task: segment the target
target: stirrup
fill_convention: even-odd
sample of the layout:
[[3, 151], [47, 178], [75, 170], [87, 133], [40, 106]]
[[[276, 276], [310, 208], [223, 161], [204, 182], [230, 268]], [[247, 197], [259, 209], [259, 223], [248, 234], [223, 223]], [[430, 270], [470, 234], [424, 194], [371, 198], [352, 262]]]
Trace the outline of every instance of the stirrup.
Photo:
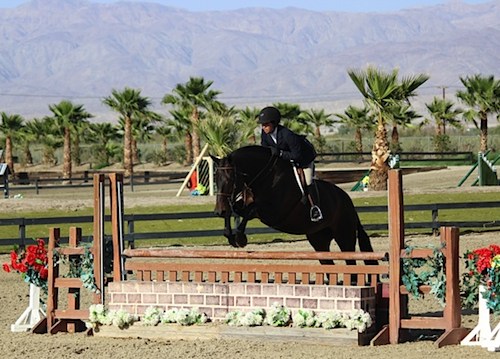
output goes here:
[[312, 222], [318, 222], [323, 219], [322, 213], [319, 207], [315, 205], [311, 207], [310, 212], [310, 218]]

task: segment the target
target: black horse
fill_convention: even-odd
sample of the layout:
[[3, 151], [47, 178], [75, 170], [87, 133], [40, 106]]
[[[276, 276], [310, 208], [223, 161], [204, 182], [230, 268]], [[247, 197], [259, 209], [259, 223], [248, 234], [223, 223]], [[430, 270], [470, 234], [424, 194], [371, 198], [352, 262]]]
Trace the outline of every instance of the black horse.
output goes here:
[[[246, 146], [238, 149], [221, 159], [213, 158], [216, 164], [216, 183], [218, 191], [216, 199], [215, 214], [225, 219], [224, 235], [233, 247], [244, 247], [247, 243], [245, 232], [247, 221], [253, 218], [258, 218], [266, 225], [282, 232], [293, 234], [305, 234], [309, 242], [316, 251], [330, 251], [330, 243], [334, 238], [341, 251], [355, 251], [357, 237], [359, 241], [360, 251], [373, 252], [370, 240], [361, 223], [352, 201], [345, 191], [333, 184], [319, 180], [315, 180], [320, 200], [319, 205], [323, 214], [323, 221], [311, 222], [309, 214], [309, 205], [297, 182], [292, 163], [271, 155], [269, 148], [258, 146]], [[235, 213], [243, 218], [236, 230], [234, 235], [231, 228], [231, 217]], [[333, 264], [331, 260], [322, 260], [322, 264]], [[366, 264], [376, 264], [378, 261], [365, 261]]]

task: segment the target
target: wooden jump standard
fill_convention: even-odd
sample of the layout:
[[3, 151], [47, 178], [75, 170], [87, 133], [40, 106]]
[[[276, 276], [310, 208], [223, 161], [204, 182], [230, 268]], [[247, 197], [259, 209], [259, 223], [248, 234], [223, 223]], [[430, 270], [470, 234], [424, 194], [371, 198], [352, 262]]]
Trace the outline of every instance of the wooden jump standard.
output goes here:
[[[389, 237], [391, 243], [389, 257], [389, 276], [390, 280], [389, 289], [389, 323], [372, 341], [372, 345], [385, 344], [396, 344], [400, 342], [402, 329], [445, 329], [444, 333], [434, 344], [439, 347], [451, 344], [459, 344], [469, 331], [468, 329], [461, 327], [461, 311], [459, 281], [459, 229], [455, 227], [441, 227], [441, 240], [444, 244], [442, 251], [445, 257], [445, 271], [446, 281], [445, 306], [442, 317], [420, 317], [402, 318], [403, 306], [402, 296], [409, 294], [401, 280], [402, 268], [402, 258], [426, 258], [432, 255], [433, 249], [423, 249], [413, 250], [411, 254], [406, 254], [404, 235], [404, 212], [403, 197], [402, 174], [401, 170], [389, 170], [388, 206], [389, 210]], [[428, 286], [423, 286], [419, 289], [424, 293], [429, 293], [430, 289]]]

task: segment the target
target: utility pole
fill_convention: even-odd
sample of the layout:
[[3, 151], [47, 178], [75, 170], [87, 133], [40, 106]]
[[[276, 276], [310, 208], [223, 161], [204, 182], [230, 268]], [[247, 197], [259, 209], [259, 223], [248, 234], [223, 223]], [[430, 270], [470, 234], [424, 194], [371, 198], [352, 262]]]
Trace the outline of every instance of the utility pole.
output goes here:
[[445, 100], [446, 98], [446, 88], [449, 88], [446, 86], [439, 86], [437, 87], [442, 89], [442, 99]]

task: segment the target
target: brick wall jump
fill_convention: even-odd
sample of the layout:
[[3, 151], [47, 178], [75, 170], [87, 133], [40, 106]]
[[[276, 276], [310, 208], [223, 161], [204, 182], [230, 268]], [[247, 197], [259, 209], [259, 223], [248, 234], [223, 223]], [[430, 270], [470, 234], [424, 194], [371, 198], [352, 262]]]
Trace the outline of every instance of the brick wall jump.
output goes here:
[[369, 313], [375, 318], [376, 303], [375, 288], [371, 287], [355, 286], [288, 284], [246, 283], [211, 283], [177, 282], [126, 281], [110, 283], [108, 288], [109, 300], [109, 308], [115, 310], [122, 309], [132, 314], [142, 316], [148, 306], [155, 306], [163, 310], [189, 308], [196, 307], [213, 320], [224, 320], [227, 313], [237, 310], [248, 311], [258, 308], [268, 309], [275, 303], [281, 304], [295, 312], [299, 309], [310, 309], [318, 313], [335, 310], [342, 311], [349, 311], [355, 309], [361, 309]]

